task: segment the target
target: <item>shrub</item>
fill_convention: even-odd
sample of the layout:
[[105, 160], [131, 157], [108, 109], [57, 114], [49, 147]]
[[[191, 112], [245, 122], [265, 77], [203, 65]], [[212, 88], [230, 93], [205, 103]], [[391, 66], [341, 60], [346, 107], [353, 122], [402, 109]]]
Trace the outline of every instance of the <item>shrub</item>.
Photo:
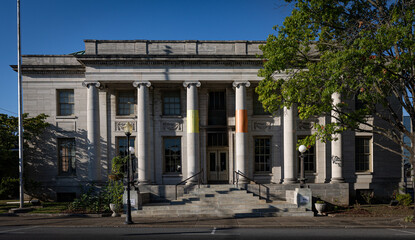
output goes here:
[[368, 204], [372, 204], [374, 197], [374, 192], [370, 190], [366, 191], [362, 191], [360, 194], [364, 201]]
[[410, 194], [398, 194], [400, 193], [396, 194], [395, 198], [399, 203], [399, 205], [408, 206], [410, 206], [412, 202], [412, 198]]
[[115, 203], [118, 208], [118, 209], [122, 209], [123, 201], [123, 197], [124, 187], [122, 181], [117, 181], [109, 180], [107, 185], [104, 189], [104, 195], [105, 203], [107, 206], [111, 203]]
[[82, 188], [82, 193], [79, 198], [75, 199], [72, 203], [69, 204], [69, 209], [72, 211], [79, 212], [96, 213], [108, 211], [105, 207], [103, 203], [103, 198], [101, 194], [99, 190], [98, 192], [94, 185], [90, 187], [88, 187], [86, 191]]
[[113, 203], [117, 205], [119, 209], [122, 209], [123, 192], [124, 190], [122, 181], [117, 181], [109, 180], [106, 186], [101, 189], [99, 189], [93, 186], [87, 188], [86, 191], [82, 188], [82, 193], [79, 198], [75, 199], [72, 203], [69, 204], [69, 210], [76, 212], [97, 213], [108, 212], [110, 211], [109, 204]]
[[414, 222], [414, 216], [412, 215], [408, 216], [407, 215], [404, 219], [404, 221], [409, 223]]
[[0, 188], [0, 198], [4, 199], [8, 199], [17, 198], [19, 195], [19, 179], [17, 178], [5, 177], [1, 179]]
[[125, 165], [127, 162], [127, 157], [126, 157], [117, 156], [112, 159], [112, 174], [124, 174], [125, 171], [124, 170]]

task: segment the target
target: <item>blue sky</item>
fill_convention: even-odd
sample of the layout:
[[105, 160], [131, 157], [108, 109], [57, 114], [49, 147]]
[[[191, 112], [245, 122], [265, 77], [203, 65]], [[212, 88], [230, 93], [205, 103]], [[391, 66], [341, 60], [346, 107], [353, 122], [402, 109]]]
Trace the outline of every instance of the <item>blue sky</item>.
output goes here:
[[[265, 40], [269, 34], [273, 33], [272, 26], [281, 25], [285, 17], [290, 14], [292, 6], [281, 0], [210, 0], [206, 1], [190, 0], [74, 0], [21, 0], [21, 20], [22, 54], [67, 54], [85, 49], [83, 39], [120, 40], [147, 39], [152, 40]], [[17, 115], [17, 73], [12, 70], [9, 65], [17, 64], [17, 41], [16, 0], [2, 0], [0, 7], [0, 27], [2, 34], [0, 41], [0, 79], [1, 83], [0, 94], [0, 113], [12, 115]]]

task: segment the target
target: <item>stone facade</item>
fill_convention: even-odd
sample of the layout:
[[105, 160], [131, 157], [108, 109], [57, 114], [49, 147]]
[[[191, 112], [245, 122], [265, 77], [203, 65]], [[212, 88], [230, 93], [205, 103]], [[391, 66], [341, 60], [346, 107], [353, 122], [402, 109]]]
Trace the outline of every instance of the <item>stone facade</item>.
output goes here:
[[[79, 186], [94, 182], [99, 184], [106, 181], [111, 170], [111, 159], [120, 153], [121, 143], [124, 137], [123, 126], [128, 122], [132, 124], [135, 153], [136, 176], [143, 189], [154, 192], [159, 197], [171, 195], [164, 190], [202, 170], [204, 183], [233, 183], [235, 171], [240, 171], [250, 178], [269, 185], [277, 196], [284, 196], [283, 191], [294, 188], [298, 178], [298, 153], [295, 147], [297, 138], [311, 134], [313, 121], [323, 123], [332, 119], [320, 117], [300, 122], [296, 116], [295, 107], [278, 112], [273, 115], [262, 113], [255, 98], [254, 90], [260, 80], [257, 73], [262, 64], [258, 47], [264, 41], [149, 41], [145, 40], [121, 41], [85, 40], [85, 53], [73, 55], [23, 55], [23, 79], [24, 111], [32, 116], [42, 113], [49, 115], [48, 121], [51, 125], [27, 167], [28, 177], [42, 184], [42, 193], [52, 199], [79, 194]], [[333, 202], [337, 194], [343, 194], [342, 204], [348, 204], [349, 193], [345, 193], [349, 187], [351, 196], [358, 190], [369, 190], [380, 196], [387, 196], [397, 189], [401, 178], [401, 162], [400, 158], [376, 146], [374, 142], [385, 143], [381, 137], [345, 131], [338, 142], [328, 143], [318, 142], [309, 157], [307, 180], [321, 197]], [[362, 137], [364, 143], [368, 145], [368, 166], [364, 171], [355, 171], [356, 137]], [[71, 111], [68, 115], [60, 114], [61, 109], [67, 99], [60, 94], [69, 90]], [[67, 138], [75, 144], [70, 149], [62, 146]], [[179, 143], [179, 149], [169, 146], [171, 142]], [[129, 114], [120, 114], [122, 107], [126, 108]], [[173, 165], [167, 162], [175, 160], [176, 167], [172, 170]], [[340, 94], [332, 97], [339, 100]], [[175, 115], [165, 111], [176, 111]], [[339, 183], [340, 188], [333, 188]]]

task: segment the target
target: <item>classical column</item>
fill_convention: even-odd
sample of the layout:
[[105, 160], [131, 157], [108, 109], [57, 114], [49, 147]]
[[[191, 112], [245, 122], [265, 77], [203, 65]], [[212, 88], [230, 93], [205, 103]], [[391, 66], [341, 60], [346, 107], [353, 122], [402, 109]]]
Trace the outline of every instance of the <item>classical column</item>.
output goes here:
[[136, 141], [136, 151], [138, 174], [138, 180], [139, 184], [150, 184], [149, 162], [150, 142], [151, 137], [149, 137], [152, 132], [150, 131], [149, 114], [148, 106], [149, 104], [148, 88], [151, 86], [151, 82], [133, 82], [133, 86], [137, 88], [137, 124], [136, 128], [137, 132]]
[[[198, 94], [197, 87], [201, 86], [201, 82], [184, 82], [183, 85], [187, 90], [187, 126], [187, 178], [192, 176], [200, 171], [199, 157], [200, 155], [199, 150], [200, 146], [199, 139], [199, 121]], [[188, 181], [189, 184], [196, 183], [198, 178], [193, 178]]]
[[284, 112], [283, 121], [283, 128], [284, 162], [284, 179], [283, 184], [291, 184], [296, 182], [297, 178], [295, 173], [296, 153], [296, 106], [292, 105], [290, 109], [284, 106], [283, 114]]
[[100, 82], [83, 82], [83, 86], [87, 88], [87, 138], [88, 162], [88, 177], [90, 181], [101, 181], [101, 164], [100, 141], [100, 132], [99, 109], [99, 102], [98, 89], [100, 86]]
[[[248, 158], [247, 152], [247, 147], [248, 141], [247, 137], [248, 133], [248, 120], [246, 98], [246, 88], [250, 86], [250, 82], [234, 82], [233, 85], [235, 88], [235, 150], [235, 158], [236, 166], [235, 171], [241, 171], [244, 175], [248, 175], [246, 162]], [[239, 178], [241, 183], [246, 183], [247, 179], [243, 178]]]
[[[331, 144], [332, 151], [331, 162], [332, 173], [331, 182], [332, 183], [344, 182], [344, 180], [342, 172], [342, 165], [343, 161], [342, 156], [342, 137], [341, 133], [339, 134], [334, 134], [333, 133], [332, 138], [337, 139], [336, 141], [332, 141]], [[334, 107], [341, 102], [341, 95], [338, 93], [333, 93], [332, 96], [333, 101], [333, 105]], [[339, 115], [338, 114], [337, 112], [332, 110], [332, 116], [331, 121], [333, 122], [337, 122], [339, 121], [335, 118]]]

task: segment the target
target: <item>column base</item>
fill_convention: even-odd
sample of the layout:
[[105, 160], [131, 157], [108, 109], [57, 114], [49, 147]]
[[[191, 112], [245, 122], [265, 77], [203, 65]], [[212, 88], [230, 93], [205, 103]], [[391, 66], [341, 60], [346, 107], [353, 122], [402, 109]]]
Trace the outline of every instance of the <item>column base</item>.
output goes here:
[[151, 182], [148, 180], [138, 180], [138, 185], [149, 185]]
[[283, 184], [291, 184], [298, 183], [297, 179], [293, 178], [286, 178], [283, 180]]
[[238, 181], [238, 184], [247, 184], [251, 182], [246, 178], [244, 177], [240, 177]]
[[199, 183], [196, 181], [188, 181], [184, 184], [189, 186], [193, 185], [197, 185]]
[[330, 182], [331, 183], [344, 183], [344, 181], [345, 183], [344, 178], [332, 178]]

